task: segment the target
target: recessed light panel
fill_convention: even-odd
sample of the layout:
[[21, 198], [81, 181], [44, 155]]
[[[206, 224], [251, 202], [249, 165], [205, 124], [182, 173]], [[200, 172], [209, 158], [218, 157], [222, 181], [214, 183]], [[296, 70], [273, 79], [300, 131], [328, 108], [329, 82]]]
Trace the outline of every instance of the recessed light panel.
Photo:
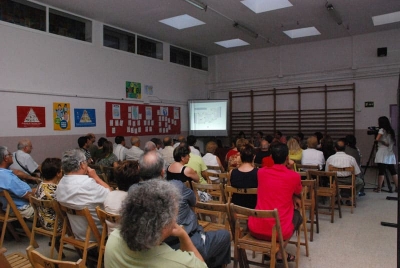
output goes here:
[[294, 38], [298, 38], [310, 36], [318, 35], [322, 34], [314, 27], [309, 27], [305, 28], [297, 29], [294, 30], [282, 31], [291, 38], [294, 39]]
[[240, 2], [256, 13], [260, 13], [274, 10], [289, 7], [293, 6], [292, 5], [289, 1], [285, 0], [245, 0]]
[[186, 14], [182, 15], [166, 19], [158, 21], [160, 22], [180, 30], [183, 29], [192, 27], [200, 25], [205, 24], [205, 23], [197, 19]]
[[399, 22], [400, 20], [400, 11], [396, 12], [395, 12], [372, 17], [373, 22], [374, 26], [378, 26], [380, 25], [392, 23]]
[[215, 42], [216, 44], [224, 47], [227, 48], [237, 47], [242, 46], [248, 45], [250, 44], [240, 39], [230, 39], [232, 40], [227, 40], [223, 41]]

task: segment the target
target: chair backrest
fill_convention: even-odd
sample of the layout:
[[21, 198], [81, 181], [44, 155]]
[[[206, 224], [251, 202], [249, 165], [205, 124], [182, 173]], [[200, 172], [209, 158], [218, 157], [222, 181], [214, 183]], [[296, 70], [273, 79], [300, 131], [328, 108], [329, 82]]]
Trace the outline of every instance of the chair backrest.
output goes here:
[[34, 226], [38, 226], [36, 224], [38, 220], [38, 216], [40, 215], [41, 211], [41, 209], [48, 209], [53, 211], [55, 216], [54, 222], [54, 226], [55, 234], [59, 228], [58, 223], [62, 221], [62, 215], [57, 202], [55, 199], [48, 200], [44, 200], [36, 198], [35, 196], [31, 195], [29, 198], [31, 206], [32, 206], [35, 212], [33, 224]]
[[[307, 180], [311, 180], [315, 179], [316, 181], [316, 185], [317, 191], [322, 188], [327, 188], [336, 189], [337, 185], [337, 176], [336, 172], [327, 171], [307, 170]], [[328, 178], [329, 187], [323, 187], [322, 183], [322, 179], [323, 177]]]
[[105, 251], [106, 239], [108, 236], [108, 226], [107, 222], [113, 223], [114, 224], [118, 224], [121, 217], [120, 215], [113, 214], [109, 213], [97, 206], [96, 209], [97, 214], [100, 221], [102, 225], [102, 231], [100, 243], [99, 248], [98, 267], [102, 267], [101, 266], [103, 260], [103, 256]]
[[[230, 216], [229, 217], [234, 223], [235, 236], [234, 237], [235, 245], [237, 245], [242, 234], [241, 227], [241, 219], [238, 215], [244, 215], [248, 218], [249, 217], [264, 218], [270, 218], [275, 220], [275, 224], [272, 229], [271, 242], [273, 248], [276, 242], [280, 243], [279, 244], [280, 252], [284, 253], [284, 249], [283, 247], [284, 243], [279, 216], [278, 209], [270, 210], [258, 210], [241, 207], [231, 203], [229, 206], [229, 212]], [[284, 258], [285, 267], [287, 267], [287, 260]], [[254, 238], [255, 241], [258, 240]]]
[[207, 169], [210, 170], [220, 171], [221, 172], [222, 171], [220, 166], [207, 166]]
[[258, 188], [236, 188], [229, 185], [226, 185], [225, 188], [225, 193], [226, 199], [228, 203], [231, 203], [232, 198], [233, 194], [238, 194], [253, 195], [257, 195]]
[[206, 192], [215, 197], [219, 199], [214, 201], [216, 201], [219, 203], [226, 203], [224, 192], [223, 185], [222, 183], [218, 184], [203, 184], [192, 182], [193, 188], [194, 194], [195, 192], [197, 202], [199, 202], [201, 201], [197, 191], [199, 190], [202, 191]]
[[82, 209], [75, 209], [69, 208], [58, 203], [61, 211], [64, 218], [64, 225], [67, 224], [66, 228], [67, 227], [71, 228], [71, 225], [69, 220], [68, 215], [75, 215], [80, 216], [85, 218], [87, 222], [86, 235], [85, 240], [89, 241], [92, 233], [98, 243], [99, 243], [101, 239], [101, 235], [98, 229], [88, 208], [86, 206]]
[[207, 170], [206, 172], [205, 170], [205, 179], [206, 179], [208, 184], [213, 184], [213, 181], [217, 181], [219, 184], [219, 174], [221, 173], [217, 173], [211, 172]]
[[297, 164], [296, 162], [296, 169], [297, 169], [296, 171], [314, 170], [319, 170], [319, 165], [309, 165]]
[[340, 176], [342, 172], [346, 172], [345, 176], [346, 175], [351, 172], [351, 176], [355, 177], [354, 171], [354, 167], [353, 166], [345, 167], [338, 167], [331, 165], [329, 165], [328, 169], [330, 170], [328, 171], [336, 172], [338, 177], [340, 177], [339, 174]]
[[48, 258], [43, 255], [35, 250], [32, 246], [30, 246], [26, 249], [28, 257], [33, 267], [34, 268], [81, 268], [85, 267], [85, 265], [82, 261], [82, 259], [80, 259], [76, 262], [66, 261], [62, 261]]

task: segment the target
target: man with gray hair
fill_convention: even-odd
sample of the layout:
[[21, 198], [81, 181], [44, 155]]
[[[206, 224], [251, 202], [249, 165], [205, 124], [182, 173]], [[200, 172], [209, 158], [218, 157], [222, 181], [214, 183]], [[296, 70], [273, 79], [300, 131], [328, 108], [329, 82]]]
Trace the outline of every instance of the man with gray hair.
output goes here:
[[[62, 160], [62, 168], [65, 174], [59, 183], [56, 192], [56, 198], [59, 203], [64, 206], [75, 209], [81, 209], [87, 206], [100, 232], [102, 228], [95, 209], [98, 206], [103, 207], [103, 203], [111, 189], [106, 183], [99, 178], [94, 169], [90, 168], [83, 152], [78, 149], [73, 149], [63, 153]], [[87, 224], [86, 220], [82, 217], [74, 215], [68, 215], [72, 230], [75, 236], [79, 239], [84, 240]], [[94, 241], [93, 236], [90, 241]]]
[[162, 155], [166, 163], [166, 166], [168, 166], [175, 162], [173, 155], [174, 148], [173, 147], [173, 142], [172, 138], [167, 136], [163, 139], [164, 149], [163, 148], [160, 152]]
[[158, 151], [157, 149], [157, 145], [153, 142], [151, 141], [149, 141], [145, 143], [144, 150], [143, 149], [144, 153], [151, 151]]
[[[224, 264], [230, 263], [231, 255], [231, 245], [230, 234], [227, 230], [223, 230], [204, 232], [203, 228], [198, 224], [197, 217], [192, 208], [196, 203], [196, 199], [193, 191], [184, 185], [182, 181], [176, 180], [171, 180], [170, 184], [176, 187], [182, 197], [179, 202], [179, 208], [177, 220], [177, 224], [181, 225], [189, 236], [191, 240], [209, 267], [218, 267]], [[161, 154], [155, 151], [151, 151], [142, 155], [139, 160], [139, 169], [142, 180], [160, 179], [164, 177], [164, 160], [161, 155]], [[167, 236], [165, 242], [175, 250], [182, 248], [181, 240], [171, 236]]]
[[143, 151], [140, 147], [141, 142], [139, 137], [135, 136], [132, 136], [131, 139], [132, 148], [126, 150], [126, 160], [132, 160], [137, 161], [139, 158], [143, 153]]
[[10, 169], [19, 170], [31, 176], [32, 176], [36, 175], [34, 173], [38, 172], [39, 165], [36, 163], [30, 154], [31, 154], [33, 147], [31, 141], [28, 139], [23, 139], [18, 142], [17, 148], [19, 150], [13, 153], [13, 163], [10, 167]]
[[[162, 180], [154, 179], [132, 185], [129, 190], [123, 207], [120, 228], [112, 232], [108, 239], [104, 257], [105, 267], [152, 267], [156, 268], [160, 267], [172, 267], [176, 268], [191, 267], [198, 268], [207, 266], [199, 252], [193, 244], [189, 236], [182, 227], [177, 224], [176, 219], [179, 205], [180, 195], [179, 191], [171, 184]], [[177, 237], [180, 242], [180, 249], [174, 250], [163, 242], [169, 236]], [[142, 161], [153, 160], [159, 161], [157, 153], [152, 151], [148, 153], [146, 157], [141, 157]], [[160, 167], [157, 163], [154, 167]], [[155, 173], [160, 173], [158, 169]]]
[[[0, 187], [2, 190], [6, 190], [10, 192], [11, 196], [21, 215], [26, 218], [30, 218], [33, 217], [34, 211], [29, 202], [29, 196], [34, 193], [35, 189], [31, 189], [29, 185], [18, 178], [9, 168], [13, 162], [13, 158], [12, 155], [5, 146], [0, 146]], [[4, 212], [7, 206], [7, 202], [4, 197], [0, 197], [0, 201], [2, 204], [2, 208]]]

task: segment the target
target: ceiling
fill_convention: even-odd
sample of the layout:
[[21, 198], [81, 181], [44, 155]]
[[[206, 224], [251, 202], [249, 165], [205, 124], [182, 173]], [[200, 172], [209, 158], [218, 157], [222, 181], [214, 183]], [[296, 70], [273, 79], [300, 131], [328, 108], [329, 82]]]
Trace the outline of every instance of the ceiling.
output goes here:
[[[378, 26], [374, 26], [371, 17], [393, 12], [400, 11], [400, 0], [328, 0], [343, 21], [342, 25], [338, 25], [330, 11], [325, 7], [327, 0], [289, 0], [293, 6], [272, 11], [256, 14], [238, 0], [202, 0], [201, 2], [208, 6], [205, 12], [182, 0], [62, 0], [40, 0], [39, 2], [116, 27], [203, 54], [208, 56], [246, 50], [324, 40], [400, 28], [400, 22]], [[178, 30], [158, 21], [183, 14], [187, 14], [206, 23], [199, 26]], [[289, 38], [283, 31], [307, 27], [315, 26], [322, 35], [293, 39]], [[238, 38], [250, 43], [247, 46], [227, 49], [216, 44], [214, 42]], [[257, 39], [234, 27], [233, 21], [239, 22], [259, 34]]]

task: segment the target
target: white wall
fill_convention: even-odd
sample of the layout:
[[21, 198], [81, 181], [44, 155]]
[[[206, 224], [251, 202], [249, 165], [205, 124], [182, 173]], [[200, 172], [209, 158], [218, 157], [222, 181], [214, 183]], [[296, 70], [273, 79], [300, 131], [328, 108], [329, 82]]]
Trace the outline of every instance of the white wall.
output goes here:
[[[0, 145], [7, 145], [14, 151], [18, 137], [31, 137], [39, 136], [35, 140], [33, 155], [38, 157], [37, 161], [43, 160], [44, 156], [51, 154], [56, 149], [56, 155], [65, 149], [77, 147], [77, 138], [89, 132], [97, 134], [98, 138], [105, 135], [105, 101], [127, 102], [121, 100], [125, 95], [125, 81], [141, 82], [142, 86], [147, 85], [153, 85], [154, 97], [143, 98], [156, 106], [161, 99], [163, 105], [177, 106], [181, 107], [181, 129], [184, 134], [188, 128], [188, 121], [187, 100], [193, 98], [207, 98], [207, 92], [203, 89], [207, 79], [207, 72], [189, 68], [169, 62], [169, 44], [164, 45], [164, 61], [103, 47], [102, 42], [102, 24], [94, 20], [93, 43], [89, 43], [8, 24], [0, 21], [0, 100], [1, 104], [0, 123], [2, 127]], [[88, 128], [75, 128], [73, 125], [70, 131], [54, 131], [52, 120], [52, 102], [69, 102], [72, 108], [96, 108], [97, 126]], [[44, 106], [46, 110], [46, 128], [17, 128], [16, 117], [16, 106]], [[153, 136], [145, 136], [142, 140], [149, 140]], [[50, 136], [57, 136], [53, 140]]]
[[[364, 151], [364, 161], [366, 161], [372, 144], [373, 137], [367, 136], [367, 127], [377, 125], [378, 116], [389, 116], [389, 104], [397, 104], [397, 90], [399, 81], [400, 61], [400, 30], [387, 31], [345, 38], [262, 49], [219, 55], [209, 58], [210, 73], [207, 87], [212, 98], [228, 98], [230, 90], [266, 89], [329, 84], [327, 85], [355, 83], [356, 87], [356, 135], [359, 147]], [[388, 57], [377, 57], [377, 51], [378, 47], [388, 47]], [[364, 108], [364, 101], [374, 101], [375, 106], [371, 108]]]

